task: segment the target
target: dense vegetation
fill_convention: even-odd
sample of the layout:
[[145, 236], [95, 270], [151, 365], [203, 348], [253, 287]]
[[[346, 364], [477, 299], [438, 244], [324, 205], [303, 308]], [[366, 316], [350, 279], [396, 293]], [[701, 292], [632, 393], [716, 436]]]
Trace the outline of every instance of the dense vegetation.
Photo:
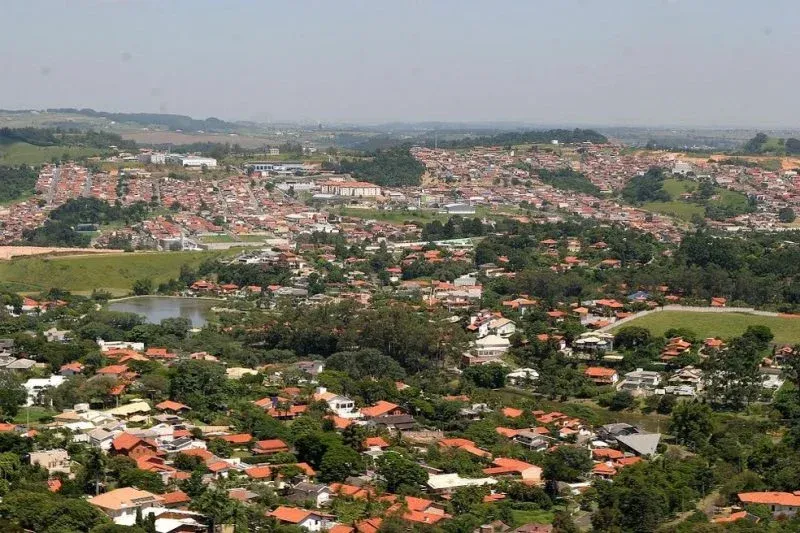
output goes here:
[[43, 225], [33, 229], [24, 230], [23, 232], [21, 244], [34, 246], [53, 247], [85, 247], [89, 245], [90, 241], [90, 237], [74, 230], [70, 225], [60, 221], [55, 221], [47, 220]]
[[16, 142], [21, 142], [39, 146], [85, 146], [94, 148], [105, 149], [112, 145], [126, 149], [136, 149], [135, 141], [125, 140], [120, 136], [113, 133], [90, 130], [63, 129], [57, 128], [30, 128], [0, 128], [0, 145]]
[[786, 139], [771, 137], [763, 133], [757, 133], [754, 137], [747, 141], [742, 147], [741, 151], [746, 154], [763, 155], [761, 154], [776, 155], [795, 155], [800, 154], [800, 140], [793, 138]]
[[343, 159], [338, 166], [337, 171], [351, 174], [357, 179], [383, 186], [407, 186], [420, 185], [421, 177], [425, 170], [425, 166], [410, 154], [408, 147], [400, 147], [375, 152], [371, 158], [358, 160]]
[[501, 133], [489, 136], [467, 137], [463, 139], [440, 143], [440, 147], [447, 148], [469, 148], [479, 146], [504, 146], [509, 145], [549, 143], [554, 140], [567, 144], [587, 142], [595, 144], [603, 144], [608, 142], [607, 138], [601, 134], [591, 129], [576, 129], [572, 130], [560, 129]]
[[569, 168], [563, 168], [553, 171], [546, 169], [540, 169], [536, 171], [540, 179], [545, 183], [562, 190], [569, 190], [587, 194], [596, 195], [600, 195], [600, 189], [589, 180], [583, 173], [575, 171]]
[[4, 166], [0, 166], [0, 202], [5, 202], [15, 200], [26, 195], [32, 194], [37, 180], [38, 174], [34, 169], [27, 166], [12, 167]]
[[172, 130], [183, 130], [193, 132], [197, 131], [216, 132], [230, 132], [238, 129], [236, 124], [211, 117], [206, 119], [194, 119], [188, 116], [172, 114], [142, 113], [112, 113], [85, 108], [81, 109], [69, 108], [60, 108], [56, 109], [48, 109], [49, 112], [78, 114], [91, 117], [105, 118], [111, 121], [133, 123], [145, 126], [162, 126]]
[[115, 222], [123, 222], [127, 225], [136, 223], [141, 221], [148, 215], [149, 209], [146, 203], [142, 202], [135, 203], [129, 206], [111, 205], [106, 201], [91, 197], [81, 197], [69, 200], [52, 211], [49, 216], [51, 220], [74, 226], [80, 224], [107, 224]]
[[663, 169], [657, 167], [653, 167], [643, 174], [635, 176], [628, 181], [622, 191], [623, 198], [629, 203], [640, 204], [653, 201], [668, 201], [672, 198], [663, 188], [665, 178]]

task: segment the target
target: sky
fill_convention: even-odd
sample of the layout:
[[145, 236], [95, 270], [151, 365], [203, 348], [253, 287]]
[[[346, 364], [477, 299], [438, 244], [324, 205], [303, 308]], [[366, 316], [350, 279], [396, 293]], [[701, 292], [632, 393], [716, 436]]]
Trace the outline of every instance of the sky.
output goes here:
[[319, 0], [2, 0], [0, 42], [0, 109], [87, 107], [102, 111], [174, 113], [236, 120], [377, 123], [389, 121], [522, 122], [533, 124], [728, 127], [800, 127], [799, 91], [800, 13], [796, 0]]

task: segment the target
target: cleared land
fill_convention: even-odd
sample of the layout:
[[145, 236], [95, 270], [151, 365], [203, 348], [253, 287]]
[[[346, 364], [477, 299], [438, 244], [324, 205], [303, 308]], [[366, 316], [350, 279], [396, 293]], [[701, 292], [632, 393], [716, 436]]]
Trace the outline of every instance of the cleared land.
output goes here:
[[224, 252], [144, 252], [107, 255], [71, 257], [26, 257], [0, 262], [0, 287], [20, 292], [35, 292], [55, 288], [60, 288], [76, 292], [90, 292], [94, 289], [105, 289], [117, 295], [128, 293], [135, 280], [149, 278], [155, 283], [160, 283], [176, 277], [179, 273], [181, 266], [185, 264], [193, 268], [198, 266], [203, 260], [224, 255]]
[[647, 328], [655, 335], [660, 336], [670, 328], [685, 328], [695, 332], [698, 336], [703, 338], [712, 337], [729, 338], [741, 335], [749, 325], [764, 325], [769, 327], [775, 336], [775, 343], [800, 343], [800, 317], [769, 317], [740, 313], [713, 313], [678, 311], [664, 311], [650, 314], [622, 324], [620, 327], [635, 326]]
[[66, 153], [68, 159], [74, 159], [101, 155], [105, 152], [99, 148], [94, 148], [75, 146], [38, 146], [22, 142], [4, 145], [0, 145], [0, 164], [14, 166], [22, 164], [34, 166], [50, 162], [53, 158], [62, 159]]
[[98, 254], [121, 253], [120, 250], [101, 249], [91, 248], [68, 248], [46, 247], [22, 246], [0, 246], [0, 260], [7, 260], [16, 257], [39, 255], [64, 254], [74, 255], [79, 254]]
[[[645, 203], [642, 208], [646, 210], [668, 215], [688, 221], [695, 215], [704, 216], [705, 208], [701, 205], [680, 198], [682, 194], [695, 192], [698, 183], [689, 180], [665, 179], [663, 189], [670, 195], [671, 200], [667, 202], [662, 201]], [[747, 206], [747, 200], [746, 195], [716, 186], [715, 191], [717, 198], [708, 202], [710, 206], [731, 207], [743, 211]]]

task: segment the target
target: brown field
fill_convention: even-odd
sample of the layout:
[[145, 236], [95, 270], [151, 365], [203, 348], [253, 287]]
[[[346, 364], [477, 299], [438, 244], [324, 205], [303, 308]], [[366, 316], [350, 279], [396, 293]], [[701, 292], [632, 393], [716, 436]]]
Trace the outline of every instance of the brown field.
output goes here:
[[95, 254], [122, 253], [122, 250], [99, 249], [87, 248], [68, 248], [46, 247], [20, 246], [0, 246], [0, 260], [8, 260], [14, 257], [41, 255], [78, 255]]

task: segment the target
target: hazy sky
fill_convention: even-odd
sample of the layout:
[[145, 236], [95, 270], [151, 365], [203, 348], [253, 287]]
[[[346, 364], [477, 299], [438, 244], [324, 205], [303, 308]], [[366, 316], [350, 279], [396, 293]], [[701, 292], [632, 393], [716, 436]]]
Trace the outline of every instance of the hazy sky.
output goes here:
[[748, 126], [800, 126], [800, 7], [797, 0], [423, 0], [279, 0], [1, 0], [0, 108], [89, 107], [105, 111], [164, 112], [235, 119], [377, 122], [391, 120], [491, 121], [504, 120], [544, 124]]

